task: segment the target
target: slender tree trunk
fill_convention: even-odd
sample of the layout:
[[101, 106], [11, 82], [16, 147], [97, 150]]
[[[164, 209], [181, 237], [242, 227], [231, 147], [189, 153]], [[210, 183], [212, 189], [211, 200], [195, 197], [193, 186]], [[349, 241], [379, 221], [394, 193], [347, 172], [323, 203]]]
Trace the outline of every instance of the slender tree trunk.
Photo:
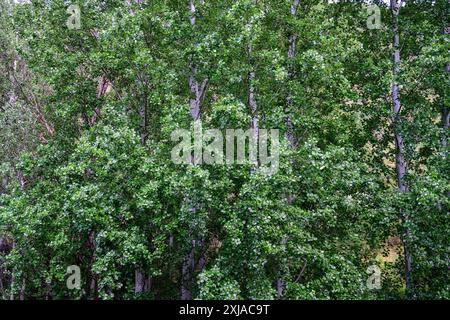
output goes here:
[[[189, 65], [190, 69], [189, 83], [190, 97], [189, 101], [191, 117], [194, 122], [200, 120], [201, 110], [202, 103], [207, 89], [208, 79], [204, 79], [202, 83], [200, 84], [197, 79], [197, 68], [192, 58]], [[181, 288], [181, 300], [192, 300], [192, 289], [195, 264], [195, 248], [196, 242], [194, 238], [194, 230], [190, 229], [189, 232], [189, 236], [187, 240], [190, 244], [190, 249], [188, 254], [184, 258], [182, 263]], [[189, 0], [190, 22], [193, 29], [195, 28], [196, 22], [196, 13], [195, 0]], [[190, 210], [194, 215], [197, 210], [196, 204], [192, 203], [191, 199], [188, 198], [185, 200], [188, 204]], [[195, 153], [193, 158], [191, 156], [191, 162], [196, 165]]]
[[[254, 66], [253, 48], [252, 39], [249, 39], [250, 42], [247, 48], [249, 62], [251, 70], [248, 75], [248, 102], [251, 114], [251, 124], [250, 122], [251, 131], [250, 144], [254, 143], [257, 147], [259, 143], [259, 116], [258, 107], [256, 99], [256, 90], [254, 84], [256, 76], [256, 72]], [[256, 163], [252, 164], [251, 172], [256, 171], [259, 166], [259, 160], [257, 155], [255, 154]], [[253, 5], [257, 6], [257, 0], [252, 0]], [[258, 150], [258, 148], [254, 151]], [[254, 159], [250, 159], [251, 161]], [[252, 158], [252, 156], [249, 157]]]
[[[146, 276], [144, 271], [141, 266], [135, 266], [135, 286], [134, 290], [137, 295], [144, 292], [149, 292], [151, 288], [151, 276]], [[148, 135], [147, 130], [147, 105], [148, 101], [146, 93], [144, 89], [144, 98], [142, 104], [139, 109], [139, 113], [141, 120], [141, 134], [140, 132], [141, 139], [141, 143], [145, 148], [146, 140]]]
[[[189, 230], [188, 242], [192, 242], [189, 252], [184, 258], [182, 263], [181, 278], [181, 300], [192, 300], [193, 269], [194, 259], [194, 249], [195, 251], [194, 242], [192, 239], [192, 230]], [[197, 83], [195, 76], [196, 76], [196, 68], [191, 59], [190, 64], [191, 75], [190, 73], [189, 79], [190, 99], [189, 98], [191, 116], [193, 120], [196, 121], [200, 118], [200, 106], [197, 99], [198, 96]], [[194, 0], [189, 0], [189, 9], [191, 14], [190, 21], [193, 28], [196, 23], [196, 9], [195, 5]], [[190, 211], [195, 211], [195, 206], [190, 209]], [[190, 202], [188, 198], [186, 201]]]
[[[8, 299], [6, 296], [6, 290], [7, 286], [11, 283], [11, 279], [8, 279], [7, 274], [7, 269], [5, 265], [5, 260], [0, 258], [0, 299], [4, 299], [4, 300]], [[0, 238], [0, 253], [4, 254], [5, 256], [12, 250], [13, 246], [13, 239], [5, 235], [1, 235]]]
[[23, 301], [24, 300], [25, 300], [26, 284], [26, 280], [24, 279], [26, 278], [22, 279], [22, 283], [21, 288], [19, 294], [19, 300]]
[[92, 253], [92, 255], [89, 267], [89, 272], [90, 278], [88, 279], [89, 281], [89, 288], [90, 298], [93, 299], [98, 299], [98, 291], [97, 276], [92, 269], [92, 267], [96, 259], [96, 244], [95, 237], [96, 233], [94, 227], [90, 232], [88, 238], [88, 246], [90, 249]]
[[17, 80], [15, 75], [17, 74], [17, 58], [15, 54], [12, 62], [12, 71], [10, 77], [11, 89], [9, 97], [9, 104], [14, 107], [18, 99], [17, 92], [17, 84], [18, 86]]
[[[296, 147], [298, 143], [294, 133], [294, 127], [292, 121], [292, 111], [293, 101], [292, 92], [290, 88], [288, 88], [288, 94], [286, 99], [285, 118], [286, 130], [285, 137], [289, 142], [292, 148]], [[293, 65], [292, 65], [296, 55], [296, 50], [297, 34], [291, 33], [289, 36], [288, 41], [289, 43], [287, 56], [288, 66], [288, 85], [290, 85], [289, 82], [293, 80], [295, 73]], [[280, 275], [276, 282], [277, 296], [278, 300], [282, 298], [284, 290], [286, 284], [282, 276], [281, 265], [279, 269]], [[293, 0], [290, 9], [290, 13], [293, 17], [296, 16], [297, 12], [300, 2], [300, 0]], [[285, 195], [287, 204], [291, 205], [296, 198], [291, 194], [289, 193]]]
[[[444, 101], [441, 112], [441, 122], [443, 130], [444, 131], [441, 140], [441, 144], [445, 149], [448, 145], [448, 139], [449, 117], [449, 110], [448, 106], [446, 106]], [[448, 62], [445, 67], [446, 74], [450, 73], [450, 62]], [[450, 33], [450, 27], [445, 27], [444, 30], [444, 34], [447, 35]], [[449, 79], [450, 81], [450, 76]]]
[[147, 129], [148, 124], [147, 111], [147, 105], [148, 101], [147, 100], [147, 96], [145, 96], [145, 100], [141, 107], [140, 108], [139, 113], [141, 120], [141, 135], [140, 133], [141, 139], [141, 143], [144, 147], [145, 146], [148, 134]]
[[441, 121], [442, 127], [444, 132], [441, 139], [441, 143], [444, 148], [446, 148], [448, 145], [448, 138], [449, 120], [450, 120], [449, 117], [450, 113], [449, 112], [449, 108], [445, 106], [442, 107], [441, 116]]
[[50, 283], [45, 283], [44, 285], [46, 288], [45, 300], [53, 300], [53, 295], [52, 284]]
[[[254, 141], [259, 142], [259, 121], [258, 108], [256, 98], [256, 94], [254, 84], [256, 73], [253, 66], [253, 47], [251, 42], [248, 47], [248, 54], [252, 70], [249, 72], [248, 79], [249, 84], [248, 91], [248, 101], [251, 112], [251, 127]], [[257, 4], [257, 0], [252, 0], [253, 4], [255, 5]]]
[[[289, 88], [288, 95], [286, 99], [286, 107], [285, 112], [286, 116], [285, 120], [286, 124], [286, 131], [285, 136], [290, 143], [293, 148], [297, 145], [297, 140], [294, 133], [294, 127], [292, 121], [292, 110], [293, 101], [291, 89]], [[296, 55], [296, 48], [297, 34], [293, 33], [289, 35], [288, 60], [288, 83], [292, 80], [294, 76], [294, 69], [292, 65], [294, 59]], [[291, 6], [290, 13], [292, 16], [296, 16], [300, 0], [294, 0]]]
[[0, 262], [0, 297], [3, 301], [5, 299], [4, 292], [5, 292], [4, 280], [3, 280], [4, 278], [3, 273], [4, 275], [3, 262]]
[[[400, 89], [397, 78], [398, 78], [400, 71], [400, 49], [399, 26], [399, 14], [403, 1], [391, 0], [390, 4], [393, 20], [393, 46], [394, 50], [393, 59], [393, 76], [394, 80], [392, 86], [393, 120], [392, 122], [393, 126], [396, 151], [396, 170], [397, 184], [399, 192], [404, 193], [408, 192], [408, 186], [405, 180], [407, 173], [407, 162], [405, 158], [405, 145], [403, 136], [400, 130], [401, 124], [401, 114]], [[410, 297], [413, 293], [412, 268], [412, 257], [409, 246], [409, 242], [411, 238], [411, 231], [408, 225], [409, 219], [409, 214], [402, 209], [401, 215], [406, 226], [405, 231], [405, 236], [403, 240], [404, 248], [405, 270], [405, 276], [407, 293]]]
[[[251, 71], [249, 74], [248, 79], [249, 83], [248, 94], [248, 99], [251, 112], [251, 127], [254, 141], [258, 141], [259, 135], [259, 121], [258, 108], [256, 100], [254, 84], [255, 74], [256, 76], [255, 71]], [[249, 52], [250, 56], [252, 54], [251, 50], [252, 50], [250, 46], [249, 48]]]
[[[14, 300], [15, 299], [14, 292], [14, 288], [16, 280], [15, 274], [13, 269], [12, 271], [11, 274], [11, 278], [10, 289], [11, 287], [10, 294], [10, 300]], [[12, 246], [11, 249], [14, 250], [16, 246], [15, 240], [13, 238], [12, 242]]]
[[[250, 127], [251, 131], [249, 139], [251, 144], [258, 146], [259, 142], [259, 121], [258, 106], [256, 98], [256, 90], [254, 85], [256, 74], [254, 63], [253, 46], [252, 39], [249, 39], [249, 43], [247, 47], [248, 62], [250, 66], [250, 71], [248, 74], [248, 85], [247, 98], [251, 116]], [[250, 207], [247, 214], [244, 219], [243, 232], [243, 242], [248, 244], [250, 251], [249, 232], [249, 225], [251, 220], [253, 219], [254, 210]], [[259, 166], [259, 161], [257, 153], [258, 148], [256, 148], [254, 156], [250, 155], [250, 161], [256, 160], [255, 163], [251, 163], [250, 175], [251, 174], [255, 173]], [[244, 261], [243, 269], [244, 277], [248, 274], [249, 268], [247, 261]], [[248, 283], [246, 283], [242, 294], [246, 297], [248, 288]], [[252, 0], [253, 5], [257, 6], [257, 0]]]
[[[27, 184], [27, 180], [24, 174], [19, 170], [17, 173], [18, 178], [22, 192], [26, 190]], [[22, 284], [19, 293], [19, 300], [24, 300], [25, 298], [25, 288], [26, 290], [25, 284], [26, 286], [25, 278], [22, 279]], [[11, 291], [11, 300], [14, 300], [14, 287], [17, 279], [16, 278], [14, 272], [14, 270], [12, 270]], [[16, 246], [16, 242], [13, 238], [12, 243], [12, 250], [14, 250]]]
[[[100, 98], [106, 94], [111, 84], [110, 80], [108, 79], [106, 75], [102, 75], [99, 80], [98, 82], [97, 91], [97, 98]], [[98, 121], [101, 115], [101, 109], [100, 107], [96, 107], [93, 115], [89, 120], [89, 125], [92, 126]]]
[[285, 282], [282, 278], [278, 278], [277, 281], [276, 285], [277, 289], [277, 298], [280, 299], [282, 298], [285, 286]]

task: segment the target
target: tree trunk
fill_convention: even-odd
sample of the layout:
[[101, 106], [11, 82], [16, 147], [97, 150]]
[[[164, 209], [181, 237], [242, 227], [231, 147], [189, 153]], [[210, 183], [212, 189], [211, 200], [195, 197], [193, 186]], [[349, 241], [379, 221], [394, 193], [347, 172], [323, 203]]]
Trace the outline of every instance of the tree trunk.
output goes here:
[[[251, 112], [251, 125], [252, 133], [254, 141], [258, 141], [259, 135], [259, 120], [258, 109], [255, 94], [255, 90], [253, 82], [254, 82], [255, 76], [255, 71], [251, 71], [249, 74], [248, 78], [249, 84], [248, 95], [248, 99]], [[251, 47], [249, 47], [249, 55], [251, 55]]]
[[448, 145], [448, 137], [449, 119], [450, 112], [449, 114], [449, 108], [445, 106], [442, 107], [441, 116], [441, 122], [443, 130], [444, 131], [441, 139], [441, 143], [444, 148], [446, 148]]
[[[189, 65], [191, 72], [189, 78], [190, 99], [189, 100], [191, 117], [194, 122], [200, 120], [201, 110], [202, 103], [205, 95], [208, 82], [208, 79], [204, 79], [202, 83], [200, 84], [197, 79], [197, 68], [192, 58]], [[181, 288], [181, 300], [192, 300], [192, 290], [195, 262], [195, 245], [196, 241], [192, 238], [194, 237], [193, 231], [191, 228], [187, 241], [191, 243], [189, 253], [184, 258], [182, 263]], [[196, 24], [196, 13], [195, 0], [190, 0], [189, 2], [190, 18], [190, 22], [193, 29]], [[196, 206], [188, 197], [185, 201], [189, 204], [189, 211], [195, 214], [197, 210]], [[191, 157], [192, 164], [196, 164], [197, 160], [194, 152], [194, 157]]]
[[[255, 76], [256, 78], [256, 73], [253, 66], [253, 48], [251, 42], [248, 47], [248, 54], [252, 70], [249, 72], [248, 79], [249, 84], [248, 93], [248, 101], [251, 112], [251, 125], [252, 133], [254, 141], [259, 142], [259, 120], [258, 109], [254, 84]], [[255, 5], [257, 4], [257, 0], [253, 0], [253, 4]]]
[[136, 294], [147, 292], [149, 292], [151, 288], [151, 277], [146, 277], [144, 272], [141, 267], [136, 267], [135, 272], [135, 290], [134, 290]]
[[[289, 88], [288, 95], [286, 99], [286, 107], [285, 112], [286, 116], [285, 120], [286, 124], [286, 131], [285, 136], [288, 141], [293, 148], [297, 145], [297, 140], [294, 133], [294, 127], [292, 121], [292, 110], [293, 101], [291, 89]], [[288, 60], [288, 83], [293, 79], [294, 75], [294, 69], [292, 65], [294, 59], [296, 55], [296, 48], [297, 34], [293, 33], [289, 35]], [[291, 6], [290, 12], [292, 16], [296, 16], [298, 7], [300, 2], [299, 0], [294, 0]]]
[[[135, 286], [134, 290], [137, 295], [144, 292], [149, 292], [151, 288], [151, 278], [149, 275], [147, 278], [143, 270], [140, 266], [135, 266]], [[145, 147], [147, 135], [147, 105], [148, 101], [146, 92], [144, 92], [144, 100], [139, 110], [139, 114], [141, 119], [141, 144]]]
[[12, 71], [10, 75], [11, 90], [9, 96], [9, 104], [14, 107], [18, 99], [17, 92], [17, 80], [15, 74], [16, 76], [17, 70], [17, 58], [14, 54], [14, 56], [12, 64]]
[[[395, 160], [397, 182], [398, 190], [402, 193], [408, 192], [408, 187], [405, 180], [407, 173], [407, 162], [405, 158], [405, 147], [403, 135], [400, 131], [401, 123], [401, 117], [400, 88], [397, 81], [400, 71], [400, 50], [399, 27], [399, 14], [403, 1], [394, 0], [390, 0], [390, 4], [393, 20], [393, 46], [394, 50], [393, 59], [393, 74], [392, 95], [393, 111], [392, 120], [396, 151], [396, 162]], [[403, 223], [406, 224], [405, 232], [405, 236], [403, 240], [404, 248], [405, 270], [405, 276], [407, 293], [409, 296], [413, 293], [412, 270], [412, 256], [409, 247], [409, 241], [411, 238], [411, 231], [408, 226], [409, 216], [407, 212], [402, 211], [401, 216], [403, 219]]]
[[[289, 142], [292, 148], [296, 147], [298, 143], [294, 133], [294, 127], [292, 121], [292, 108], [293, 102], [292, 93], [290, 88], [288, 88], [288, 94], [286, 100], [285, 116], [286, 130], [285, 137]], [[290, 33], [288, 40], [289, 42], [287, 58], [288, 64], [288, 85], [290, 85], [289, 82], [293, 80], [295, 72], [292, 63], [295, 58], [296, 54], [296, 47], [297, 35], [294, 33]], [[280, 275], [276, 282], [277, 294], [277, 298], [280, 299], [282, 298], [284, 289], [286, 284], [282, 276], [281, 267], [280, 270]], [[300, 0], [293, 0], [290, 9], [290, 13], [292, 16], [296, 16]], [[286, 201], [290, 206], [296, 198], [291, 194], [289, 193], [285, 195]]]
[[22, 283], [21, 288], [19, 294], [19, 300], [23, 301], [24, 300], [25, 300], [26, 283], [25, 277], [23, 280], [22, 278]]
[[[15, 275], [14, 270], [12, 270], [11, 274], [11, 278], [10, 289], [11, 287], [10, 294], [10, 300], [14, 300], [15, 299], [14, 292], [14, 288], [16, 279]], [[11, 249], [14, 250], [16, 246], [15, 240], [13, 238]]]
[[4, 276], [2, 275], [4, 274], [3, 267], [3, 262], [0, 261], [0, 299], [4, 300], [5, 298], [4, 294], [5, 290], [5, 287], [3, 283]]
[[[441, 122], [443, 130], [444, 131], [441, 139], [441, 143], [444, 148], [445, 149], [448, 145], [448, 139], [449, 117], [449, 110], [448, 106], [446, 106], [444, 101], [441, 112]], [[445, 67], [445, 69], [446, 73], [450, 73], [450, 62], [448, 62]], [[446, 35], [450, 33], [450, 27], [446, 27], [445, 29], [444, 27], [444, 34]], [[450, 81], [450, 76], [449, 79]]]
[[191, 249], [183, 261], [182, 268], [182, 276], [181, 299], [183, 300], [192, 300], [193, 297], [192, 294], [193, 275], [195, 262], [195, 242], [193, 239], [192, 242]]
[[89, 267], [89, 276], [90, 274], [89, 283], [89, 290], [90, 298], [93, 299], [98, 299], [98, 292], [97, 275], [93, 272], [92, 267], [96, 259], [96, 244], [95, 237], [96, 233], [94, 227], [90, 232], [88, 238], [88, 246], [92, 252], [92, 255]]
[[141, 135], [140, 133], [141, 139], [141, 143], [144, 147], [145, 146], [148, 134], [147, 131], [148, 122], [147, 115], [147, 97], [145, 97], [145, 100], [143, 104], [140, 108], [139, 113], [141, 120]]
[[205, 241], [203, 238], [200, 242], [199, 240], [200, 253], [201, 252], [196, 265], [196, 270], [199, 270], [197, 271], [202, 272], [206, 266], [207, 259], [206, 255], [207, 251], [207, 249], [205, 245]]

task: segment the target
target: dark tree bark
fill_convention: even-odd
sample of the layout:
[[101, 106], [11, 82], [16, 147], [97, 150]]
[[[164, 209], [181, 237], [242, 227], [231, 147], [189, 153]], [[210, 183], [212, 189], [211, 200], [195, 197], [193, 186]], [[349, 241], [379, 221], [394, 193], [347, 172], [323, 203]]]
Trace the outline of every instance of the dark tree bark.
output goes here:
[[[208, 83], [208, 79], [205, 79], [201, 82], [198, 81], [197, 68], [192, 58], [189, 65], [190, 69], [189, 83], [190, 97], [189, 101], [191, 117], [194, 122], [200, 120], [201, 108], [206, 92]], [[189, 230], [189, 236], [187, 240], [189, 243], [190, 248], [188, 253], [184, 258], [182, 263], [181, 278], [181, 300], [192, 300], [192, 289], [195, 265], [195, 246], [196, 242], [194, 238], [193, 230]], [[189, 0], [190, 22], [193, 29], [195, 28], [196, 22], [196, 11], [195, 0]], [[188, 203], [189, 211], [193, 213], [197, 212], [197, 207], [188, 197], [185, 201]], [[192, 164], [196, 163], [195, 157], [191, 157]]]
[[[248, 101], [251, 112], [251, 125], [252, 133], [254, 141], [259, 142], [259, 121], [258, 108], [256, 98], [256, 91], [254, 85], [256, 74], [253, 64], [253, 47], [251, 42], [248, 47], [248, 53], [249, 59], [251, 66], [251, 70], [248, 76]], [[257, 4], [257, 0], [252, 0], [253, 4], [255, 5]]]
[[[444, 103], [442, 107], [441, 114], [441, 123], [443, 130], [444, 131], [441, 139], [441, 143], [444, 148], [448, 147], [448, 139], [449, 117], [449, 108]], [[445, 67], [446, 74], [450, 73], [450, 62], [448, 62]], [[443, 33], [446, 35], [450, 34], [450, 27], [445, 27]], [[450, 76], [449, 79], [450, 81]]]
[[[289, 141], [291, 146], [294, 147], [296, 146], [298, 142], [295, 136], [294, 131], [294, 127], [292, 121], [292, 110], [293, 100], [292, 96], [291, 89], [287, 89], [289, 90], [288, 95], [286, 99], [286, 107], [285, 112], [286, 116], [285, 120], [286, 124], [286, 129], [285, 138]], [[294, 32], [289, 35], [288, 60], [288, 82], [292, 80], [294, 76], [294, 69], [292, 65], [292, 62], [296, 55], [296, 46], [297, 36]], [[294, 0], [291, 6], [290, 13], [292, 16], [296, 16], [300, 0]]]
[[185, 257], [183, 261], [182, 268], [182, 275], [181, 300], [192, 300], [193, 296], [192, 295], [193, 275], [195, 264], [195, 242], [193, 239], [189, 253]]
[[441, 143], [444, 148], [446, 148], [448, 145], [448, 138], [449, 120], [450, 120], [449, 117], [450, 113], [449, 112], [449, 108], [445, 106], [442, 107], [441, 116], [441, 122], [444, 133], [441, 139]]
[[[99, 80], [99, 82], [97, 88], [97, 98], [100, 98], [104, 96], [107, 92], [109, 87], [110, 87], [111, 83], [105, 74]], [[100, 107], [96, 107], [93, 115], [89, 120], [89, 125], [92, 126], [99, 120], [101, 113], [101, 109]]]
[[[251, 112], [251, 125], [252, 133], [254, 141], [258, 141], [259, 135], [259, 121], [258, 108], [256, 100], [254, 83], [255, 75], [256, 75], [255, 71], [251, 71], [249, 74], [248, 79], [249, 83], [248, 94], [248, 100]], [[253, 48], [249, 47], [249, 54], [251, 57], [252, 53], [252, 49]]]
[[151, 277], [145, 275], [145, 272], [140, 267], [136, 267], [135, 272], [135, 288], [134, 290], [136, 294], [147, 292], [151, 291]]
[[[397, 184], [399, 192], [404, 193], [408, 192], [408, 186], [405, 180], [407, 173], [407, 162], [405, 158], [405, 144], [403, 136], [401, 132], [401, 115], [400, 88], [397, 79], [400, 73], [400, 48], [399, 15], [403, 2], [402, 0], [390, 0], [390, 5], [393, 21], [392, 25], [394, 54], [393, 55], [393, 76], [394, 80], [392, 86], [392, 98], [393, 108], [392, 123], [393, 127], [396, 151], [396, 159], [395, 163], [396, 169]], [[413, 293], [412, 270], [412, 257], [409, 246], [409, 241], [411, 237], [411, 231], [408, 226], [409, 214], [403, 210], [401, 212], [401, 216], [405, 225], [405, 235], [403, 240], [404, 248], [405, 270], [405, 275], [407, 294], [410, 295]]]
[[[148, 101], [147, 90], [148, 86], [148, 82], [144, 75], [144, 77], [141, 82], [144, 88], [143, 97], [141, 104], [139, 108], [139, 114], [141, 122], [140, 138], [142, 146], [146, 147], [145, 146], [148, 135], [147, 127], [148, 125], [147, 107]], [[151, 286], [152, 280], [151, 276], [147, 276], [141, 266], [137, 265], [135, 268], [135, 288], [134, 290], [136, 294], [147, 292], [151, 291]]]
[[141, 135], [140, 133], [141, 143], [144, 147], [145, 146], [148, 135], [147, 129], [148, 125], [147, 109], [147, 105], [148, 101], [147, 100], [147, 96], [145, 96], [144, 101], [142, 104], [142, 105], [139, 110], [139, 114], [141, 119]]
[[[7, 270], [5, 266], [4, 265], [4, 260], [0, 259], [0, 298], [6, 300], [7, 298], [5, 294], [6, 289], [10, 284], [11, 286], [11, 279], [8, 279], [7, 274]], [[0, 238], [0, 253], [4, 254], [5, 255], [9, 253], [13, 248], [13, 239], [5, 235], [1, 235]]]
[[[298, 143], [298, 142], [295, 136], [293, 123], [292, 122], [292, 111], [293, 101], [291, 89], [289, 87], [288, 95], [286, 99], [285, 117], [286, 129], [285, 137], [289, 142], [292, 148], [296, 148]], [[293, 80], [295, 73], [294, 68], [292, 64], [295, 58], [296, 54], [296, 48], [297, 34], [291, 33], [289, 36], [288, 41], [289, 43], [287, 56], [288, 66], [288, 82]], [[285, 281], [282, 277], [282, 275], [276, 280], [277, 298], [281, 300], [286, 285]], [[296, 16], [298, 8], [300, 4], [300, 0], [293, 0], [290, 9], [290, 13], [292, 16]], [[289, 193], [285, 195], [287, 204], [292, 204], [296, 197]]]
[[92, 253], [92, 256], [89, 265], [89, 277], [88, 282], [89, 280], [88, 286], [89, 284], [89, 294], [91, 299], [98, 299], [98, 289], [97, 276], [92, 269], [92, 267], [96, 259], [96, 249], [97, 245], [95, 240], [96, 232], [94, 227], [89, 233], [88, 240], [88, 246]]
[[[14, 292], [14, 288], [16, 280], [15, 274], [13, 269], [12, 271], [11, 276], [10, 289], [11, 287], [10, 294], [10, 300], [14, 300], [15, 299]], [[16, 243], [14, 239], [12, 241], [11, 250], [14, 250], [16, 246]]]

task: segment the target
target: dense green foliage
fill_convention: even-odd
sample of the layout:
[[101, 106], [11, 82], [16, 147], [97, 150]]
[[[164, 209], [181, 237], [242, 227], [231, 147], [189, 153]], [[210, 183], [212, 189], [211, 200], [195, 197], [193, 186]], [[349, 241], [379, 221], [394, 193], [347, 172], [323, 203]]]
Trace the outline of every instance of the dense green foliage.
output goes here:
[[[194, 261], [190, 290], [195, 299], [389, 299], [393, 298], [450, 299], [449, 253], [448, 118], [449, 97], [448, 50], [448, 1], [408, 0], [399, 13], [401, 60], [399, 75], [393, 74], [392, 11], [380, 0], [381, 22], [379, 29], [368, 29], [366, 3], [351, 0], [329, 5], [328, 1], [300, 0], [296, 14], [290, 13], [294, 0], [195, 0], [195, 24], [187, 0], [113, 1], [79, 0], [81, 29], [67, 28], [69, 0], [31, 1], [19, 4], [0, 0], [0, 296], [5, 299], [179, 299], [187, 255]], [[189, 76], [201, 84], [206, 78], [200, 118], [204, 129], [247, 129], [254, 118], [248, 93], [254, 88], [260, 128], [280, 128], [280, 161], [278, 171], [270, 176], [247, 165], [190, 165], [171, 162], [171, 134], [175, 129], [192, 127]], [[396, 179], [394, 131], [404, 135], [408, 192], [398, 192]], [[391, 82], [400, 83], [401, 119], [392, 124]], [[68, 265], [81, 267], [81, 288], [67, 288]], [[381, 268], [381, 289], [366, 286], [369, 265]], [[411, 288], [405, 285], [404, 243], [412, 257]], [[296, 35], [295, 55], [289, 57], [291, 35]], [[292, 146], [283, 134], [293, 134], [298, 142]]]

